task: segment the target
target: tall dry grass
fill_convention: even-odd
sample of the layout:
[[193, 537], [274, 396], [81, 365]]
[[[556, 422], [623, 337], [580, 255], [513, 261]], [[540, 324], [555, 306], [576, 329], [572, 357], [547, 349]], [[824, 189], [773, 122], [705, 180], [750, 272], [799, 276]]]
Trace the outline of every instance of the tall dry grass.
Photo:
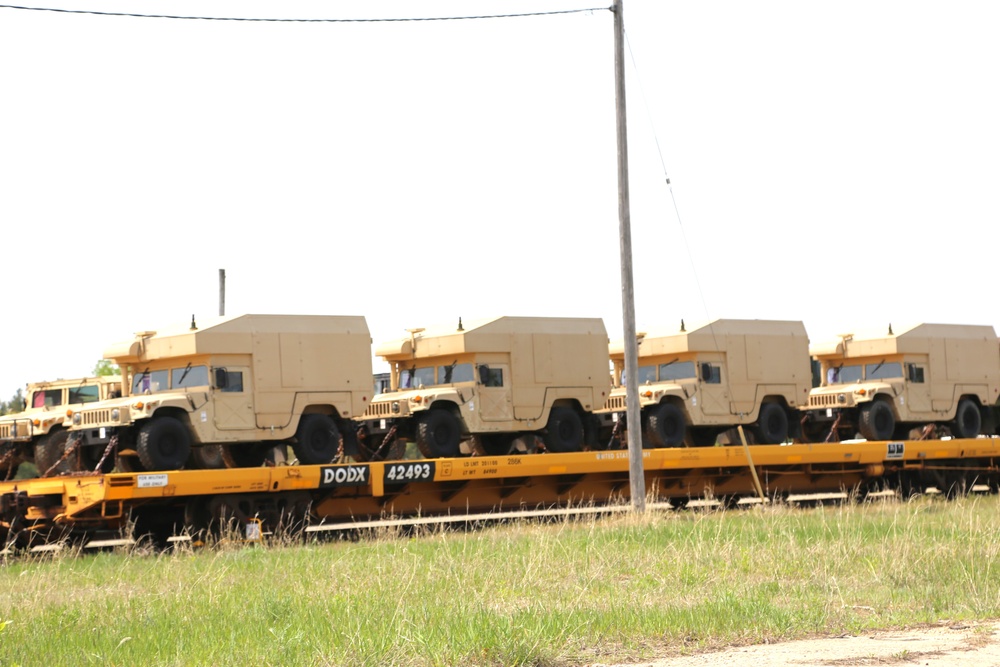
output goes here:
[[117, 665], [556, 665], [629, 660], [722, 645], [960, 619], [1000, 618], [1000, 578], [994, 568], [1000, 546], [1000, 515], [996, 496], [945, 501], [938, 499], [801, 509], [785, 506], [718, 512], [693, 511], [501, 525], [470, 533], [432, 529], [404, 536], [389, 530], [353, 541], [190, 550], [158, 555], [142, 551], [36, 557], [7, 563], [0, 572], [0, 665], [112, 664]]

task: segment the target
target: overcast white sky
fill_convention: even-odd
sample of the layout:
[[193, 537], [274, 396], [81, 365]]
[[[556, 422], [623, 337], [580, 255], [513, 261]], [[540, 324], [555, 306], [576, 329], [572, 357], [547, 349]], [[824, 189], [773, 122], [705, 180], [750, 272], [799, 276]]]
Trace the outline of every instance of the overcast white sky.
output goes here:
[[[603, 317], [612, 339], [622, 332], [615, 145], [612, 17], [609, 11], [548, 17], [417, 23], [259, 23], [130, 18], [0, 9], [0, 220], [5, 298], [0, 393], [5, 400], [28, 381], [87, 375], [109, 344], [145, 330], [218, 314], [218, 269], [227, 270], [227, 313], [363, 314], [376, 341], [400, 336], [404, 329], [501, 314]], [[1000, 5], [994, 2], [625, 0], [625, 25], [635, 62], [626, 69], [637, 327], [721, 317], [803, 320], [812, 340], [888, 322], [925, 321], [993, 324], [1000, 171]], [[426, 17], [596, 7], [594, 0], [419, 2], [129, 2], [52, 0], [47, 7], [185, 15], [306, 18]], [[681, 219], [665, 184], [658, 144]]]

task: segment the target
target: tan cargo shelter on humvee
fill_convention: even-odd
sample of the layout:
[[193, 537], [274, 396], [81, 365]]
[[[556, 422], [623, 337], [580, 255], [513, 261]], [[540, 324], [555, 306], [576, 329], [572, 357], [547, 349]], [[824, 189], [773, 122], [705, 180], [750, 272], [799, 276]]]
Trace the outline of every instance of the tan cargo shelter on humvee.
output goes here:
[[342, 435], [352, 436], [351, 419], [361, 416], [372, 394], [371, 340], [366, 320], [360, 316], [242, 315], [178, 329], [138, 332], [132, 340], [111, 347], [104, 354], [122, 368], [125, 397], [90, 405], [73, 412], [71, 430], [81, 436], [83, 450], [102, 448], [115, 436], [120, 454], [136, 456], [143, 467], [152, 471], [184, 467], [190, 450], [196, 464], [206, 468], [221, 465], [218, 455], [230, 466], [261, 464], [265, 448], [288, 441], [302, 464], [328, 463], [337, 455]]
[[821, 367], [821, 385], [811, 391], [807, 407], [807, 436], [812, 440], [851, 438], [858, 434], [869, 440], [906, 439], [916, 427], [934, 425], [946, 427], [954, 437], [966, 438], [995, 431], [995, 407], [1000, 391], [1000, 344], [992, 325], [917, 324], [910, 326], [890, 326], [878, 332], [842, 335], [839, 341], [813, 346], [810, 351]]
[[585, 422], [595, 408], [605, 404], [610, 387], [607, 353], [608, 336], [600, 318], [502, 317], [431, 329], [411, 329], [408, 337], [378, 345], [375, 353], [391, 364], [390, 391], [375, 397], [364, 416], [373, 432], [368, 449], [374, 454], [389, 443], [382, 437], [388, 427], [391, 440], [414, 440], [425, 457], [448, 457], [470, 452], [498, 454], [508, 452], [519, 445], [532, 450], [537, 444], [535, 435], [544, 436], [544, 447], [554, 451], [574, 451], [583, 447]]
[[[757, 443], [780, 444], [790, 436], [790, 424], [797, 426], [798, 407], [806, 400], [812, 382], [808, 358], [808, 338], [804, 325], [798, 321], [720, 319], [700, 326], [656, 329], [639, 335], [637, 381], [642, 420], [643, 444], [648, 447], [667, 447], [684, 445], [714, 445], [720, 433], [735, 426], [753, 424]], [[624, 382], [624, 341], [618, 341], [609, 346], [615, 385], [608, 403], [600, 412], [623, 419], [626, 409], [626, 386]], [[602, 430], [602, 439], [611, 438], [607, 421]]]

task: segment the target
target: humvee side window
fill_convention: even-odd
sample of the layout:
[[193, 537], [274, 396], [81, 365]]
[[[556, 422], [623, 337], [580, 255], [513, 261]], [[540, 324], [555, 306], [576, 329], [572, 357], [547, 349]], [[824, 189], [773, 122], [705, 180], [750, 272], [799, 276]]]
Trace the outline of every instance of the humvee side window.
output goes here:
[[41, 390], [34, 393], [32, 399], [32, 407], [36, 408], [51, 407], [62, 405], [62, 391], [59, 389], [50, 389], [48, 390]]
[[701, 378], [704, 382], [712, 384], [721, 384], [721, 367], [708, 363], [701, 363]]
[[202, 364], [197, 366], [188, 366], [181, 368], [176, 368], [172, 370], [173, 388], [202, 387], [209, 385], [207, 367]]
[[664, 381], [677, 380], [696, 377], [695, 369], [695, 365], [693, 361], [688, 361], [680, 362], [675, 361], [659, 365], [659, 380]]
[[903, 377], [902, 368], [899, 362], [884, 362], [880, 363], [867, 365], [865, 375], [867, 380], [890, 378], [898, 378]]
[[917, 383], [924, 383], [924, 368], [913, 364], [907, 364], [907, 376], [910, 382]]
[[472, 364], [468, 363], [462, 364], [453, 364], [438, 367], [438, 384], [448, 384], [462, 382], [470, 382], [474, 380]]
[[68, 404], [88, 403], [100, 400], [99, 390], [99, 386], [82, 386], [69, 388], [68, 394]]
[[243, 375], [242, 371], [227, 371], [226, 376], [226, 383], [222, 390], [224, 392], [239, 393], [243, 392]]
[[373, 376], [374, 391], [373, 394], [378, 395], [390, 391], [390, 380], [388, 374], [380, 373]]
[[641, 366], [638, 370], [638, 384], [642, 384], [654, 382], [656, 381], [656, 366]]
[[479, 380], [481, 384], [487, 387], [503, 387], [503, 370], [491, 368], [485, 364], [479, 366]]

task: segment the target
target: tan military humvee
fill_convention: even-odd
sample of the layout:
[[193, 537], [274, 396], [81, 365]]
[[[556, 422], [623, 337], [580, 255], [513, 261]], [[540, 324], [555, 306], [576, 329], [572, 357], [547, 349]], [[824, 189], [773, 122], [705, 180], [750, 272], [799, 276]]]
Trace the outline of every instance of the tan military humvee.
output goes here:
[[371, 431], [368, 448], [370, 454], [378, 453], [387, 443], [399, 440], [414, 441], [425, 458], [451, 457], [466, 453], [504, 454], [518, 448], [534, 451], [540, 437], [549, 451], [579, 451], [584, 443], [584, 427], [593, 410], [605, 403], [610, 387], [606, 349], [609, 340], [602, 320], [593, 318], [500, 317], [453, 327], [411, 329], [408, 337], [379, 345], [375, 353], [391, 364], [390, 390], [375, 397], [363, 417]]
[[811, 440], [851, 438], [858, 434], [869, 440], [907, 439], [914, 428], [933, 424], [946, 426], [952, 436], [967, 438], [995, 430], [994, 408], [1000, 391], [1000, 346], [993, 327], [975, 325], [919, 324], [865, 335], [842, 335], [839, 342], [813, 346], [810, 351], [821, 367], [821, 385], [811, 391], [807, 406], [806, 437]]
[[[811, 374], [808, 358], [808, 339], [804, 325], [797, 321], [777, 321], [721, 319], [690, 329], [659, 330], [641, 334], [638, 350], [639, 375], [637, 379], [644, 447], [711, 446], [722, 432], [739, 425], [753, 425], [754, 441], [764, 444], [777, 444], [786, 440], [798, 425], [797, 410], [806, 399], [811, 385]], [[617, 422], [624, 417], [626, 408], [626, 386], [622, 380], [624, 373], [624, 344], [618, 341], [609, 348], [614, 370], [615, 387], [607, 404], [600, 412], [614, 415]], [[606, 443], [611, 437], [606, 421], [600, 438]]]
[[75, 409], [83, 405], [107, 399], [120, 394], [121, 380], [120, 376], [104, 376], [73, 379], [63, 379], [47, 382], [29, 383], [26, 388], [26, 407], [23, 412], [0, 416], [0, 444], [4, 451], [3, 457], [14, 465], [24, 461], [34, 462], [42, 474], [57, 461], [61, 452], [53, 445], [50, 437], [62, 430], [67, 411]]
[[218, 319], [206, 326], [137, 334], [133, 340], [112, 347], [104, 354], [123, 369], [125, 397], [91, 404], [73, 412], [69, 430], [81, 448], [103, 450], [115, 437], [121, 463], [151, 470], [179, 469], [188, 463], [189, 453], [198, 467], [216, 467], [216, 451], [228, 466], [259, 465], [273, 446], [289, 442], [301, 464], [328, 463], [338, 455], [342, 437], [353, 438], [352, 419], [361, 416], [372, 394], [371, 339], [365, 318], [358, 316], [247, 315]]

